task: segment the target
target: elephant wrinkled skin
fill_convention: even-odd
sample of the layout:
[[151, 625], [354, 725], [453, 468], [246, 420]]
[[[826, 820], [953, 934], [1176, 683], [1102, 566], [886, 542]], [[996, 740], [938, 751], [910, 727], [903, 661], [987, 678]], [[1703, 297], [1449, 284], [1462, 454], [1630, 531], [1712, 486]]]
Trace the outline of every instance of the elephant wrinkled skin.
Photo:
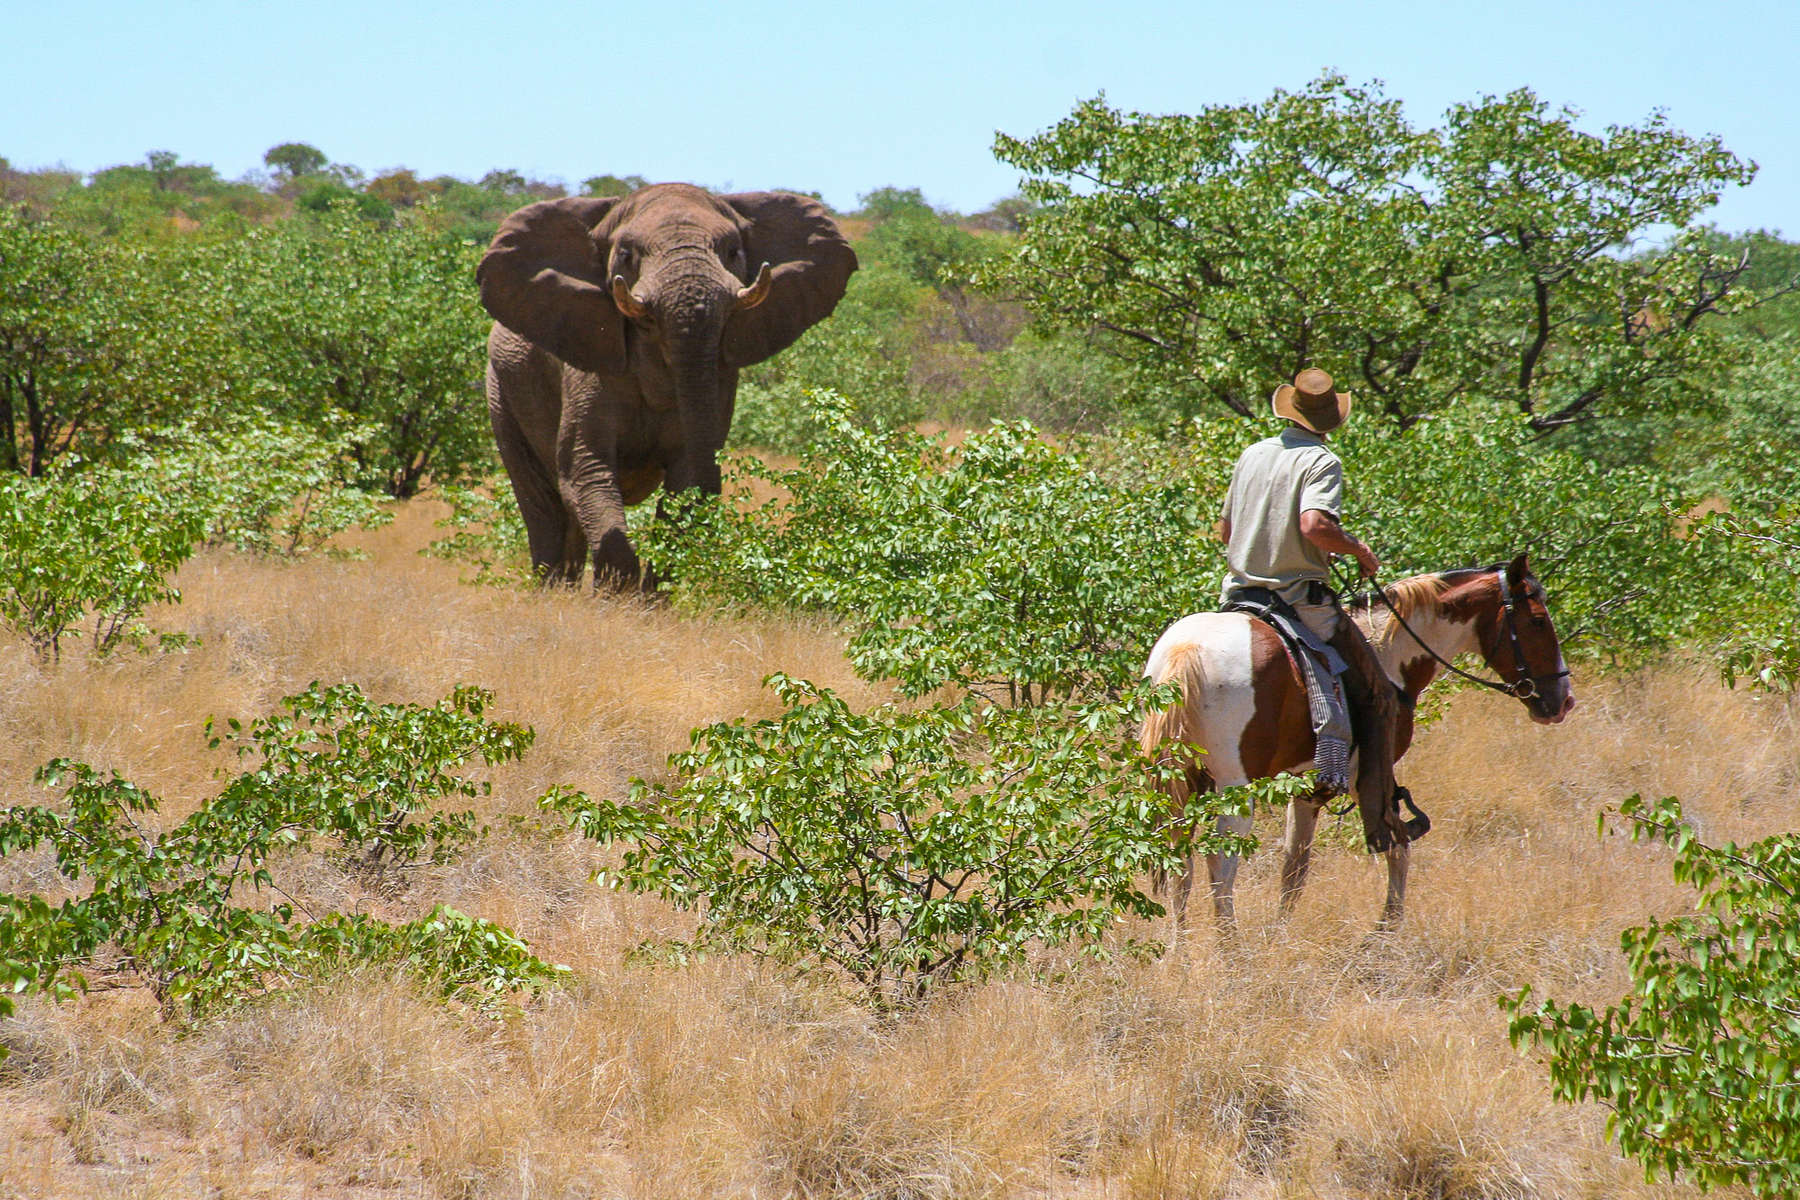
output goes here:
[[740, 368], [771, 357], [833, 311], [857, 265], [854, 253], [820, 202], [800, 195], [766, 192], [718, 196], [687, 184], [659, 184], [621, 198], [576, 197], [532, 204], [505, 219], [477, 270], [482, 302], [496, 322], [490, 334], [487, 394], [494, 435], [527, 530], [533, 567], [546, 582], [579, 582], [591, 556], [596, 587], [650, 586], [625, 531], [624, 507], [645, 500], [656, 488], [722, 490], [717, 457], [729, 430]]

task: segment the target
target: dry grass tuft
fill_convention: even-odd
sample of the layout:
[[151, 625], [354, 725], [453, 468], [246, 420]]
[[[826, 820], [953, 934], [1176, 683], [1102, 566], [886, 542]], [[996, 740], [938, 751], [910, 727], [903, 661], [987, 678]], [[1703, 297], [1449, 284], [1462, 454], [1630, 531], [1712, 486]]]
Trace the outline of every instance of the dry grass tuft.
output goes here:
[[[1708, 837], [1746, 839], [1800, 825], [1795, 705], [1725, 690], [1682, 667], [1578, 685], [1580, 706], [1563, 727], [1539, 728], [1505, 698], [1460, 694], [1400, 768], [1435, 822], [1416, 852], [1407, 926], [1374, 933], [1384, 874], [1347, 836], [1327, 825], [1306, 896], [1290, 921], [1276, 921], [1275, 853], [1254, 856], [1239, 881], [1240, 947], [1229, 952], [1202, 926], [1162, 963], [1105, 967], [1047, 954], [1031, 973], [954, 993], [912, 1017], [882, 1021], [827, 990], [746, 961], [711, 961], [680, 970], [627, 967], [624, 953], [643, 939], [680, 933], [692, 918], [586, 882], [603, 853], [540, 819], [534, 799], [553, 782], [616, 797], [632, 775], [656, 775], [696, 724], [776, 710], [759, 679], [777, 668], [819, 680], [866, 706], [884, 694], [854, 678], [830, 629], [804, 620], [694, 619], [628, 600], [466, 588], [455, 566], [417, 557], [438, 509], [414, 502], [389, 529], [357, 536], [370, 560], [277, 565], [226, 555], [203, 556], [182, 574], [184, 601], [160, 622], [199, 634], [202, 646], [181, 654], [44, 668], [12, 642], [0, 645], [0, 765], [16, 799], [32, 799], [31, 770], [59, 754], [114, 768], [165, 798], [170, 820], [213, 792], [236, 760], [203, 748], [204, 716], [258, 716], [310, 681], [352, 680], [380, 700], [435, 701], [460, 681], [492, 687], [500, 716], [538, 729], [526, 761], [493, 772], [489, 838], [459, 862], [418, 871], [400, 896], [370, 895], [322, 855], [286, 864], [303, 896], [400, 917], [442, 902], [517, 927], [543, 955], [574, 967], [574, 982], [503, 1022], [476, 1019], [420, 998], [404, 978], [368, 971], [314, 993], [251, 1006], [182, 1037], [135, 988], [101, 992], [61, 1008], [31, 999], [0, 1030], [0, 1196], [875, 1197], [1231, 1198], [1687, 1196], [1682, 1186], [1648, 1184], [1601, 1139], [1602, 1113], [1551, 1103], [1541, 1066], [1511, 1051], [1495, 996], [1526, 983], [1590, 1003], [1620, 991], [1619, 929], [1689, 902], [1668, 878], [1666, 850], [1593, 836], [1595, 810], [1634, 792], [1680, 795]], [[45, 856], [0, 863], [0, 890], [54, 890], [61, 882]]]

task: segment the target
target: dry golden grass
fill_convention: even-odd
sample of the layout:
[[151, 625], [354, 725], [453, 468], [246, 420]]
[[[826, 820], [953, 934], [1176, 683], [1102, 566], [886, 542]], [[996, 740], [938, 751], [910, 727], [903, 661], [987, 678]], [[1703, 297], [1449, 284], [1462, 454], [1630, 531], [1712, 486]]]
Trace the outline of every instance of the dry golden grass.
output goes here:
[[[1593, 1002], [1620, 990], [1619, 929], [1683, 905], [1662, 850], [1593, 836], [1595, 810], [1634, 791], [1680, 795], [1710, 837], [1748, 838], [1798, 825], [1794, 706], [1722, 690], [1698, 672], [1672, 670], [1579, 686], [1580, 706], [1562, 728], [1533, 727], [1510, 700], [1460, 695], [1401, 768], [1436, 824], [1415, 855], [1408, 924], [1396, 934], [1373, 933], [1383, 876], [1342, 828], [1327, 827], [1301, 909], [1277, 924], [1273, 852], [1251, 859], [1240, 882], [1241, 946], [1228, 954], [1202, 928], [1179, 955], [1146, 967], [1045, 960], [1042, 971], [954, 993], [920, 1013], [888, 1021], [750, 961], [715, 961], [680, 970], [626, 967], [626, 948], [685, 923], [656, 902], [607, 894], [585, 882], [597, 854], [581, 841], [506, 821], [465, 860], [424, 874], [402, 898], [370, 897], [324, 861], [300, 863], [304, 891], [336, 903], [414, 911], [441, 901], [515, 926], [546, 956], [573, 966], [575, 981], [502, 1023], [473, 1019], [419, 999], [400, 978], [368, 971], [318, 993], [252, 1006], [180, 1037], [136, 988], [103, 991], [62, 1007], [29, 1000], [0, 1032], [14, 1056], [0, 1068], [0, 1196], [701, 1197], [1413, 1197], [1672, 1197], [1689, 1191], [1644, 1180], [1601, 1139], [1602, 1112], [1552, 1103], [1540, 1065], [1511, 1051], [1494, 996], [1525, 983]], [[185, 654], [44, 669], [11, 644], [0, 648], [0, 766], [16, 800], [32, 799], [31, 769], [58, 754], [118, 769], [182, 810], [212, 792], [226, 757], [203, 749], [202, 717], [259, 715], [312, 679], [356, 681], [377, 698], [431, 701], [464, 680], [494, 688], [500, 716], [536, 726], [539, 741], [523, 762], [496, 771], [486, 816], [525, 815], [555, 781], [615, 795], [632, 774], [655, 774], [697, 723], [775, 711], [758, 680], [776, 668], [824, 681], [864, 705], [882, 694], [853, 678], [829, 629], [801, 621], [703, 621], [628, 602], [466, 588], [454, 566], [416, 557], [436, 512], [417, 502], [389, 529], [360, 537], [370, 561], [279, 566], [219, 554], [192, 563], [168, 623], [204, 639]], [[54, 886], [45, 862], [0, 864], [0, 889]]]

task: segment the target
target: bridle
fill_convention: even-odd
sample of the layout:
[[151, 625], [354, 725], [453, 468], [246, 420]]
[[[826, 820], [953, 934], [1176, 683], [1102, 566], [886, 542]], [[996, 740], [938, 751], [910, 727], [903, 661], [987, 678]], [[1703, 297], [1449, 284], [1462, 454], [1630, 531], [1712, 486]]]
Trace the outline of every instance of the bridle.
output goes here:
[[1483, 678], [1461, 669], [1439, 654], [1409, 626], [1378, 581], [1371, 580], [1372, 594], [1379, 598], [1402, 628], [1434, 659], [1449, 671], [1466, 680], [1524, 701], [1543, 698], [1541, 683], [1569, 676], [1571, 672], [1567, 668], [1551, 673], [1535, 674], [1530, 671], [1518, 633], [1516, 612], [1512, 590], [1507, 579], [1507, 564], [1497, 564], [1492, 567], [1497, 577], [1506, 630], [1518, 676], [1510, 683]]

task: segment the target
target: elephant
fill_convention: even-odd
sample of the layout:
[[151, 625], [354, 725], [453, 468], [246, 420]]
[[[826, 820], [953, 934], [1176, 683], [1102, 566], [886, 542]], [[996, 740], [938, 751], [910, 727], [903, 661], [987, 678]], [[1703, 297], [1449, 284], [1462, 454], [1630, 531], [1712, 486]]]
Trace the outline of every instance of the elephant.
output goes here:
[[482, 304], [496, 322], [489, 335], [486, 391], [493, 434], [527, 531], [532, 568], [545, 583], [581, 583], [591, 557], [596, 589], [656, 588], [627, 536], [624, 507], [642, 502], [656, 489], [722, 491], [717, 455], [727, 439], [740, 369], [776, 354], [833, 311], [857, 265], [856, 255], [820, 201], [783, 191], [716, 195], [694, 185], [665, 182], [619, 197], [574, 197], [533, 203], [503, 221], [476, 271]]

